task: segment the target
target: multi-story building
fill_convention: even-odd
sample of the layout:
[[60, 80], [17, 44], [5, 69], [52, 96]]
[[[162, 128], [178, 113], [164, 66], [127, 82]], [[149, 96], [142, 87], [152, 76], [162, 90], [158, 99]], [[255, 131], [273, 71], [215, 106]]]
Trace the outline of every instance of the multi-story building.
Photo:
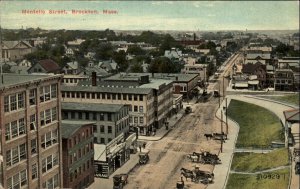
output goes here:
[[149, 76], [141, 77], [135, 75], [131, 77], [128, 74], [126, 79], [124, 76], [124, 80], [108, 78], [112, 80], [96, 83], [96, 79], [92, 79], [92, 82], [89, 82], [80, 86], [62, 86], [62, 97], [64, 102], [98, 103], [107, 104], [121, 104], [129, 106], [129, 125], [138, 129], [140, 134], [145, 135], [149, 134], [154, 128], [159, 128], [163, 126], [172, 109], [172, 80], [157, 79], [149, 80]]
[[293, 71], [290, 69], [276, 69], [275, 71], [274, 86], [275, 90], [280, 91], [293, 91], [294, 87], [294, 78]]
[[116, 137], [122, 133], [127, 137], [129, 130], [129, 117], [128, 110], [129, 112], [129, 107], [125, 105], [113, 104], [88, 103], [87, 103], [67, 102], [62, 102], [62, 115], [64, 120], [88, 120], [96, 122], [93, 129], [94, 131], [94, 143], [106, 144]]
[[64, 120], [61, 127], [62, 133], [62, 150], [63, 156], [62, 160], [63, 166], [63, 187], [65, 188], [80, 189], [87, 188], [90, 184], [94, 182], [94, 159], [93, 128], [94, 122], [86, 121], [82, 121]]
[[61, 75], [26, 75], [4, 74], [0, 79], [0, 123], [2, 132], [2, 136], [0, 141], [1, 171], [0, 178], [2, 186], [7, 189], [18, 188], [26, 188], [30, 189], [45, 188], [53, 189], [62, 187], [63, 182], [62, 179], [61, 155], [60, 126], [60, 101], [61, 97], [60, 92], [60, 85]]

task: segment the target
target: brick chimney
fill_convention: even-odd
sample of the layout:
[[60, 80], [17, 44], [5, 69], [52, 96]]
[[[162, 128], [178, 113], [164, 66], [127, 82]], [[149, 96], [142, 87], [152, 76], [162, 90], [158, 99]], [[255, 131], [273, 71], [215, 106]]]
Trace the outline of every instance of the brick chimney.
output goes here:
[[92, 86], [97, 86], [97, 77], [96, 72], [92, 72]]

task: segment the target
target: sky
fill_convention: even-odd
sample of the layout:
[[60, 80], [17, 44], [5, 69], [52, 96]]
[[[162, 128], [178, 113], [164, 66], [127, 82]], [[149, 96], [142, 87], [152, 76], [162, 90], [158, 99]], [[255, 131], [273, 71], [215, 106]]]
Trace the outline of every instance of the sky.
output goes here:
[[[71, 29], [102, 30], [108, 28], [114, 30], [183, 30], [181, 31], [223, 30], [299, 30], [299, 1], [118, 1], [28, 1], [0, 1], [0, 23], [2, 28], [16, 29], [33, 27], [34, 28], [39, 27], [43, 29]], [[84, 10], [97, 11], [99, 14], [72, 14], [72, 10]], [[25, 14], [21, 12], [25, 10], [30, 11], [45, 11], [45, 14]], [[50, 14], [50, 10], [65, 10], [67, 14]], [[111, 10], [114, 14], [103, 14], [103, 10]]]

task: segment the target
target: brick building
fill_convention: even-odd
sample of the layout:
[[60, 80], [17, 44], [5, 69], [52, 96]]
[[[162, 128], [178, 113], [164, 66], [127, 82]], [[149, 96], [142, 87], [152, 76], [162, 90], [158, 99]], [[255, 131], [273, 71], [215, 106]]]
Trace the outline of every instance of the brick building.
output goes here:
[[65, 120], [62, 123], [62, 146], [63, 156], [62, 160], [63, 166], [63, 181], [64, 179], [63, 187], [65, 188], [80, 189], [87, 188], [90, 184], [94, 182], [94, 159], [93, 128], [94, 122]]
[[124, 105], [112, 104], [100, 104], [90, 103], [62, 102], [62, 114], [64, 120], [89, 120], [95, 122], [93, 130], [94, 130], [94, 143], [106, 144], [110, 142], [110, 141], [118, 136], [123, 133], [126, 136], [128, 136], [129, 128], [129, 117], [128, 110], [129, 112], [128, 106]]
[[62, 187], [61, 149], [60, 134], [60, 85], [61, 75], [26, 75], [4, 74], [0, 81], [0, 122], [2, 133], [0, 143], [0, 157], [1, 164], [0, 185], [7, 189], [16, 188], [26, 188], [30, 189], [47, 188], [52, 189]]

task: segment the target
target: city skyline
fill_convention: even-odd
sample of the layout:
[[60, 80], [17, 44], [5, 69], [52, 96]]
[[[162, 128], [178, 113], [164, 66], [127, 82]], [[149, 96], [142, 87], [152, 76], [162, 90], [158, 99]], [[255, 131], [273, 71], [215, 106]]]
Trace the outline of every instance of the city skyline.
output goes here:
[[[174, 1], [131, 1], [119, 2], [71, 1], [55, 2], [57, 1], [33, 1], [29, 2], [15, 1], [11, 2], [5, 1], [1, 1], [1, 27], [11, 29], [27, 28], [31, 27], [35, 28], [39, 27], [44, 29], [91, 30], [100, 30], [108, 28], [114, 30], [190, 30], [190, 31], [203, 30], [299, 30], [299, 5], [298, 1], [278, 1], [274, 2], [266, 1], [261, 2], [255, 1], [232, 1], [228, 2], [218, 1], [194, 1], [190, 2]], [[85, 13], [82, 11], [89, 11]]]

